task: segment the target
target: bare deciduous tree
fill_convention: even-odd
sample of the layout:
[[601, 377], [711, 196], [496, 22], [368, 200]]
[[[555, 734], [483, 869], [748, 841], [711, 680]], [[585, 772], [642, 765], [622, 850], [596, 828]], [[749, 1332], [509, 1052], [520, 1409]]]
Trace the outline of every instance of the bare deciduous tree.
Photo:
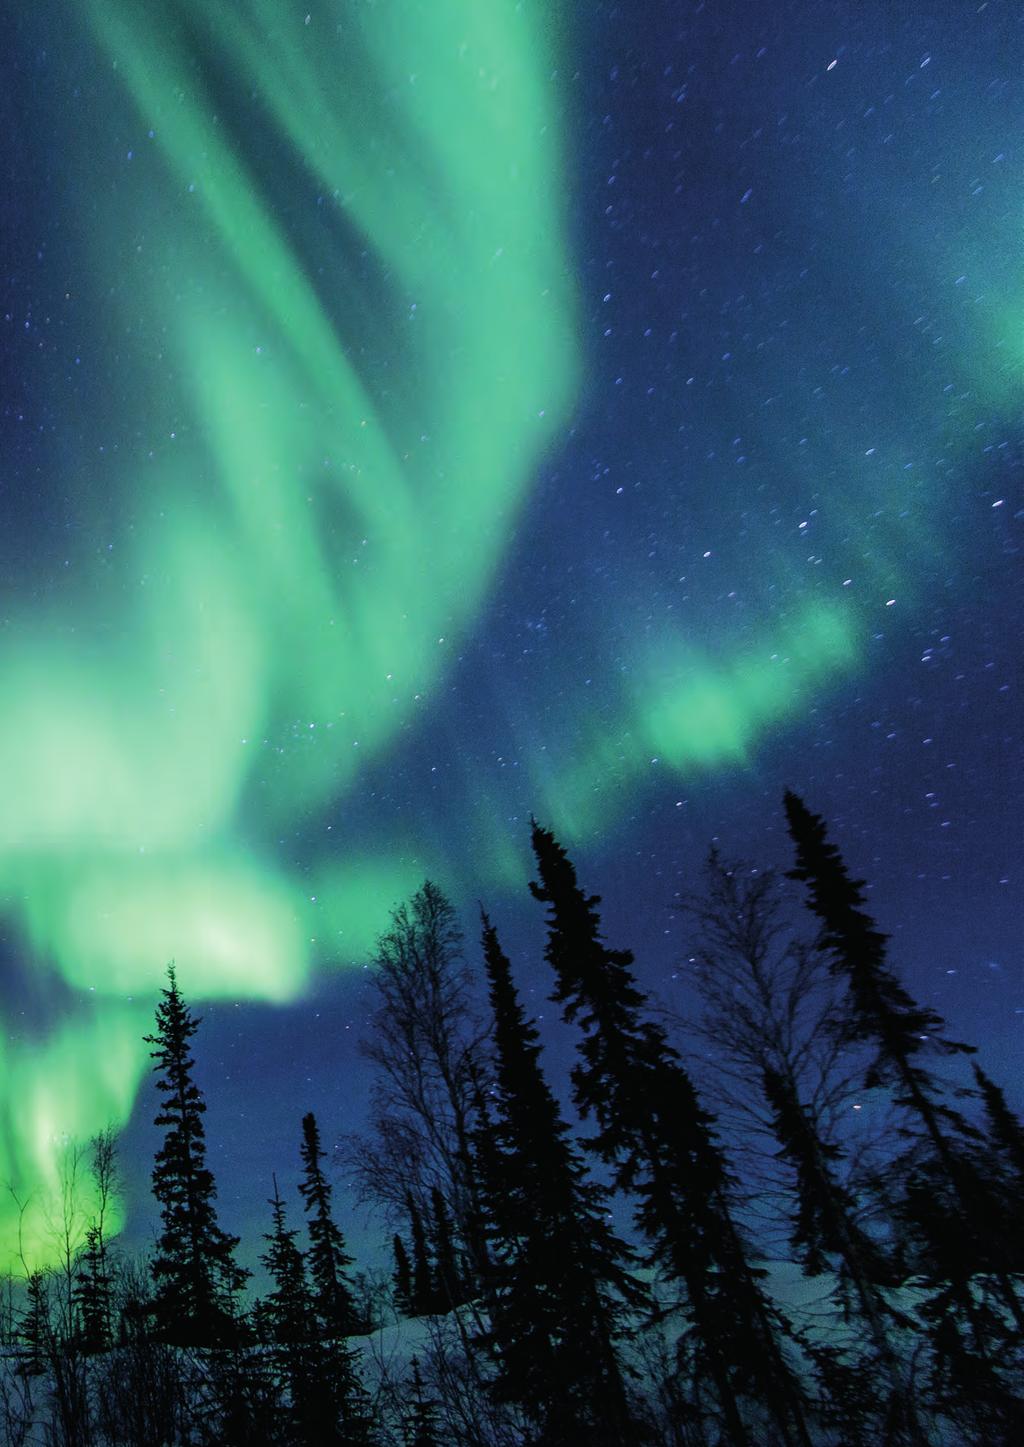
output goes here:
[[[687, 975], [701, 997], [702, 1013], [698, 1020], [684, 1019], [679, 1012], [665, 1011], [669, 1018], [702, 1045], [709, 1093], [751, 1188], [747, 1197], [766, 1228], [779, 1219], [778, 1200], [789, 1178], [777, 1159], [771, 1112], [761, 1085], [766, 1071], [779, 1075], [798, 1098], [824, 1139], [841, 1141], [845, 1152], [843, 1174], [848, 1180], [868, 1175], [874, 1163], [888, 1118], [885, 1102], [875, 1099], [862, 1115], [864, 1054], [842, 1039], [843, 993], [816, 941], [800, 934], [785, 881], [774, 871], [723, 858], [714, 849], [706, 862], [702, 891], [680, 895], [679, 908], [694, 928], [695, 943]], [[877, 1116], [876, 1129], [866, 1129], [866, 1113]]]
[[393, 911], [390, 929], [380, 937], [373, 963], [377, 1006], [362, 1050], [377, 1070], [369, 1135], [358, 1140], [351, 1154], [356, 1176], [366, 1195], [388, 1206], [396, 1218], [404, 1218], [406, 1197], [411, 1194], [424, 1220], [429, 1218], [432, 1192], [436, 1187], [455, 1221], [461, 1244], [478, 1271], [481, 1265], [474, 1226], [478, 1214], [471, 1160], [471, 1134], [475, 1081], [483, 1070], [485, 1033], [476, 1013], [471, 979], [463, 957], [462, 934], [452, 905], [437, 886], [427, 881], [410, 900]]

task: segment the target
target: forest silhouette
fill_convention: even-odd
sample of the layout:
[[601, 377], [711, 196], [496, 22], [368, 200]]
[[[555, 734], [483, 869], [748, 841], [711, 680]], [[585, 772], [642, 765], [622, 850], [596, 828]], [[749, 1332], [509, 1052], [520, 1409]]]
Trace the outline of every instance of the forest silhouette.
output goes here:
[[786, 876], [710, 853], [701, 887], [678, 901], [695, 941], [687, 968], [702, 1009], [686, 1020], [640, 987], [631, 952], [605, 941], [598, 906], [553, 833], [533, 820], [534, 898], [544, 907], [550, 995], [576, 1053], [567, 1079], [551, 1071], [493, 919], [481, 910], [479, 951], [467, 948], [456, 909], [432, 881], [394, 908], [371, 961], [375, 1006], [362, 1047], [374, 1081], [365, 1132], [344, 1139], [347, 1197], [371, 1204], [388, 1267], [359, 1270], [348, 1249], [321, 1123], [309, 1112], [297, 1123], [298, 1195], [286, 1199], [269, 1164], [260, 1291], [238, 1260], [240, 1241], [220, 1224], [195, 1061], [200, 1025], [169, 966], [149, 1042], [161, 1136], [150, 1179], [158, 1229], [148, 1258], [129, 1255], [110, 1228], [120, 1183], [113, 1132], [67, 1148], [53, 1223], [59, 1266], [9, 1276], [0, 1315], [0, 1441], [15, 1447], [279, 1447], [574, 1447], [919, 1447], [1018, 1443], [1024, 1419], [1024, 1129], [970, 1045], [948, 1038], [943, 1018], [911, 996], [824, 821], [791, 792], [783, 800], [794, 862]]

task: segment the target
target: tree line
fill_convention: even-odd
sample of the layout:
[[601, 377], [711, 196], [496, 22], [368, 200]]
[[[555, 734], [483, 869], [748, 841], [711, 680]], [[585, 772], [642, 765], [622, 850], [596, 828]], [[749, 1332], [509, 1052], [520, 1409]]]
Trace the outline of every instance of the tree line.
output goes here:
[[641, 988], [632, 954], [605, 941], [598, 905], [551, 831], [533, 822], [534, 897], [544, 908], [551, 995], [576, 1049], [567, 1080], [549, 1080], [541, 1044], [493, 920], [481, 911], [478, 955], [468, 955], [455, 909], [430, 881], [394, 910], [373, 958], [374, 1011], [363, 1049], [374, 1077], [367, 1130], [347, 1141], [348, 1181], [377, 1210], [391, 1260], [384, 1278], [353, 1274], [316, 1116], [300, 1120], [299, 1230], [272, 1175], [262, 1262], [269, 1287], [251, 1301], [235, 1238], [220, 1225], [191, 1046], [199, 1026], [170, 966], [150, 1036], [162, 1134], [151, 1177], [161, 1227], [149, 1261], [127, 1260], [106, 1226], [116, 1185], [115, 1142], [108, 1131], [91, 1145], [94, 1210], [79, 1240], [66, 1228], [61, 1267], [7, 1287], [1, 1425], [10, 1444], [188, 1444], [536, 1447], [860, 1447], [1019, 1442], [1024, 1418], [1024, 1131], [1001, 1090], [932, 1008], [915, 1001], [893, 969], [887, 943], [823, 821], [791, 792], [784, 800], [794, 864], [785, 877], [711, 853], [702, 887], [678, 900], [695, 942], [686, 970], [702, 1008], [684, 1018]]

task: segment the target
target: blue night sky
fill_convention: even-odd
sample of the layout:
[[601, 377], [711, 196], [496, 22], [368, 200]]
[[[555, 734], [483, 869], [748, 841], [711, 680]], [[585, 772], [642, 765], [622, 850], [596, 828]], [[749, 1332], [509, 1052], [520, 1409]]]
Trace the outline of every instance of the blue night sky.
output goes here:
[[[4, 1104], [9, 1175], [30, 1183], [52, 1137], [121, 1122], [132, 1234], [148, 1236], [153, 1097], [139, 1047], [169, 955], [205, 1024], [197, 1044], [223, 1215], [234, 1230], [261, 1231], [271, 1170], [294, 1170], [301, 1113], [315, 1108], [328, 1141], [361, 1123], [369, 1080], [356, 1045], [370, 1002], [365, 961], [390, 908], [429, 872], [473, 923], [484, 899], [501, 931], [532, 1010], [545, 1012], [542, 912], [527, 894], [531, 813], [568, 845], [584, 883], [602, 894], [608, 939], [635, 949], [641, 981], [684, 1009], [685, 928], [669, 908], [710, 847], [784, 869], [790, 862], [780, 798], [788, 786], [825, 817], [891, 943], [900, 977], [1020, 1096], [1024, 979], [1020, 929], [1024, 282], [1020, 261], [1024, 155], [1023, 12], [1011, 3], [664, 3], [513, 6], [505, 0], [303, 5], [159, 0], [139, 19], [125, 0], [47, 2], [18, 17], [2, 63], [2, 412], [0, 416], [0, 731], [3, 1023], [15, 1092]], [[64, 1119], [43, 1088], [55, 1074], [87, 1104]], [[569, 1062], [571, 1039], [544, 1026], [554, 1073]], [[467, 54], [479, 63], [477, 88], [448, 83]]]

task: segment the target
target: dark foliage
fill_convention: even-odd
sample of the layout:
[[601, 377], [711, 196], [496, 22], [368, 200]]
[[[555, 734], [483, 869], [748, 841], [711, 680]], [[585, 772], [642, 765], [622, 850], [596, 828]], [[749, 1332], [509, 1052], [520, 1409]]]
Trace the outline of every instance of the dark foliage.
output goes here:
[[833, 969], [845, 979], [850, 993], [846, 1037], [869, 1042], [877, 1052], [865, 1085], [889, 1087], [902, 1114], [903, 1155], [888, 1168], [904, 1259], [930, 1286], [922, 1313], [929, 1324], [934, 1356], [934, 1391], [945, 1408], [971, 1417], [996, 1439], [1015, 1416], [1024, 1419], [1024, 1400], [1018, 1396], [1024, 1319], [1024, 1303], [1014, 1274], [1020, 1263], [1020, 1232], [1006, 1232], [1007, 1179], [984, 1135], [952, 1101], [969, 1093], [946, 1082], [928, 1063], [929, 1056], [952, 1057], [974, 1053], [974, 1047], [945, 1039], [943, 1019], [932, 1009], [916, 1004], [888, 966], [885, 937], [864, 910], [864, 882], [851, 878], [838, 848], [829, 841], [824, 821], [789, 792], [784, 805], [797, 860], [791, 876], [807, 885], [809, 907], [822, 923], [823, 945], [830, 951]]
[[412, 1281], [412, 1268], [407, 1249], [400, 1235], [395, 1233], [392, 1239], [394, 1265], [393, 1272], [393, 1287], [396, 1306], [401, 1313], [408, 1315], [414, 1315], [413, 1306], [414, 1299]]
[[74, 1299], [79, 1321], [79, 1338], [81, 1349], [87, 1353], [106, 1351], [112, 1343], [112, 1279], [106, 1244], [100, 1227], [94, 1223], [87, 1229], [85, 1247], [79, 1259]]
[[498, 1366], [493, 1390], [499, 1401], [517, 1404], [537, 1430], [536, 1442], [550, 1444], [579, 1440], [625, 1447], [640, 1439], [631, 1415], [614, 1342], [625, 1300], [636, 1303], [639, 1294], [629, 1275], [630, 1253], [607, 1225], [607, 1193], [587, 1179], [584, 1164], [540, 1069], [537, 1029], [526, 1020], [494, 928], [484, 918], [483, 945], [494, 1024], [495, 1085], [487, 1146], [478, 1154], [490, 1251], [490, 1328], [485, 1338]]
[[219, 1228], [215, 1208], [216, 1189], [212, 1172], [206, 1167], [205, 1102], [194, 1080], [190, 1043], [200, 1023], [187, 1006], [179, 989], [173, 965], [168, 967], [168, 982], [156, 1011], [156, 1034], [144, 1037], [151, 1046], [162, 1102], [154, 1123], [165, 1130], [164, 1141], [156, 1155], [152, 1179], [163, 1227], [151, 1267], [155, 1286], [152, 1309], [156, 1331], [164, 1340], [181, 1345], [212, 1345], [236, 1340], [238, 1332], [237, 1296], [249, 1275], [234, 1260], [238, 1239]]
[[296, 1232], [286, 1225], [285, 1209], [274, 1181], [275, 1193], [271, 1201], [272, 1225], [263, 1259], [275, 1288], [264, 1301], [261, 1322], [269, 1347], [269, 1363], [274, 1376], [276, 1409], [283, 1441], [310, 1447], [354, 1447], [371, 1439], [367, 1399], [357, 1373], [353, 1352], [336, 1331], [324, 1334], [320, 1293], [310, 1289], [305, 1260], [296, 1243]]
[[441, 1305], [437, 1288], [435, 1271], [430, 1256], [422, 1215], [410, 1191], [406, 1199], [413, 1248], [412, 1269], [412, 1287], [410, 1301], [411, 1315], [432, 1315]]
[[353, 1291], [346, 1273], [353, 1260], [346, 1252], [343, 1234], [333, 1219], [331, 1207], [332, 1189], [323, 1170], [323, 1153], [315, 1115], [310, 1111], [302, 1119], [302, 1143], [300, 1149], [303, 1171], [298, 1188], [303, 1200], [310, 1244], [307, 1259], [317, 1317], [322, 1329], [329, 1335], [346, 1336], [365, 1330], [367, 1325], [356, 1308]]
[[684, 1289], [688, 1326], [681, 1340], [681, 1361], [687, 1355], [697, 1382], [710, 1386], [728, 1441], [745, 1444], [757, 1442], [809, 1443], [802, 1392], [782, 1348], [783, 1323], [763, 1292], [729, 1205], [730, 1177], [709, 1115], [700, 1105], [693, 1084], [661, 1027], [644, 1016], [645, 998], [636, 985], [629, 951], [608, 949], [601, 936], [597, 896], [586, 896], [578, 885], [574, 867], [551, 833], [534, 823], [533, 844], [540, 880], [529, 885], [535, 898], [549, 906], [546, 956], [556, 975], [555, 1002], [562, 1005], [565, 1019], [581, 1028], [580, 1061], [572, 1071], [575, 1102], [582, 1116], [598, 1123], [592, 1149], [615, 1169], [616, 1184], [637, 1197], [636, 1222], [651, 1247], [651, 1260]]
[[[106, 1237], [117, 1176], [113, 1133], [92, 1141], [89, 1203], [76, 1196], [80, 1155], [72, 1152], [54, 1225], [60, 1269], [30, 1273], [0, 1301], [0, 1439], [20, 1447], [366, 1447], [577, 1447], [876, 1447], [939, 1447], [947, 1441], [1016, 1447], [1024, 1414], [1024, 1321], [1019, 1294], [1024, 1265], [1024, 1130], [999, 1086], [973, 1061], [973, 1084], [960, 1063], [971, 1048], [945, 1039], [941, 1017], [914, 1001], [889, 965], [887, 947], [823, 822], [788, 794], [787, 815], [818, 936], [809, 942], [780, 920], [778, 883], [755, 869], [740, 875], [712, 856], [709, 893], [689, 911], [705, 932], [696, 953], [713, 1038], [732, 1089], [706, 1098], [740, 1101], [751, 1136], [738, 1156], [773, 1193], [769, 1208], [815, 1287], [816, 1324], [797, 1330], [770, 1298], [747, 1237], [765, 1211], [733, 1175], [716, 1121], [633, 975], [631, 953], [605, 945], [596, 898], [580, 891], [572, 863], [550, 833], [535, 825], [536, 897], [548, 906], [547, 954], [565, 1020], [580, 1030], [571, 1094], [595, 1134], [581, 1142], [563, 1118], [498, 936], [485, 916], [482, 942], [491, 1028], [478, 1028], [453, 909], [433, 885], [395, 912], [377, 958], [384, 985], [373, 1058], [386, 1079], [375, 1118], [383, 1140], [367, 1156], [377, 1198], [406, 1213], [407, 1233], [394, 1235], [393, 1301], [422, 1338], [425, 1366], [389, 1372], [380, 1340], [364, 1348], [382, 1373], [372, 1405], [350, 1337], [374, 1320], [387, 1283], [350, 1272], [315, 1116], [302, 1118], [300, 1191], [309, 1243], [303, 1251], [275, 1182], [263, 1259], [271, 1289], [244, 1315], [235, 1238], [219, 1227], [191, 1046], [198, 1027], [170, 968], [150, 1043], [164, 1135], [151, 1178], [162, 1225], [153, 1262], [133, 1264]], [[881, 1125], [858, 1160], [860, 1135], [836, 1124], [865, 1075]], [[610, 1225], [618, 1191], [630, 1201], [653, 1281]]]
[[438, 1405], [434, 1399], [428, 1396], [423, 1381], [418, 1359], [414, 1356], [411, 1361], [412, 1378], [406, 1435], [407, 1447], [442, 1447], [443, 1441], [439, 1420]]

